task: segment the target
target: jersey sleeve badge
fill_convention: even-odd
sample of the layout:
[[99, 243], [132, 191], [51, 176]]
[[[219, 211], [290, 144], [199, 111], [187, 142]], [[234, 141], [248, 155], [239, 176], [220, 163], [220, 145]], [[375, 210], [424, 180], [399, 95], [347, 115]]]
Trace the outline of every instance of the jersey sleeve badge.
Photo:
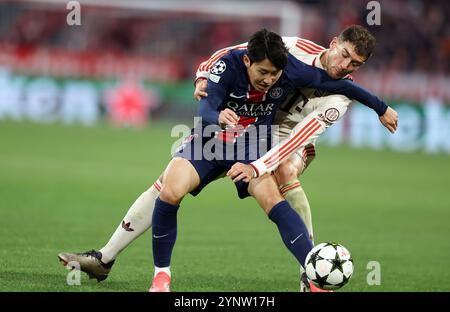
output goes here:
[[226, 69], [226, 63], [222, 60], [220, 60], [216, 62], [212, 68], [211, 67], [210, 73], [217, 75], [219, 75], [223, 73]]

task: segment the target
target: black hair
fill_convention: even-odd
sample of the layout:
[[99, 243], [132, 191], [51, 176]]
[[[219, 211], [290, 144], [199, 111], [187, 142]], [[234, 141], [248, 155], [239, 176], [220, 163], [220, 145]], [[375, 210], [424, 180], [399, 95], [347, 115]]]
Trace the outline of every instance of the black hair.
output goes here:
[[247, 48], [247, 54], [250, 60], [250, 64], [256, 62], [260, 62], [267, 58], [277, 69], [282, 70], [286, 67], [288, 60], [288, 51], [282, 39], [278, 34], [269, 31], [263, 28], [259, 31], [253, 34], [249, 41]]

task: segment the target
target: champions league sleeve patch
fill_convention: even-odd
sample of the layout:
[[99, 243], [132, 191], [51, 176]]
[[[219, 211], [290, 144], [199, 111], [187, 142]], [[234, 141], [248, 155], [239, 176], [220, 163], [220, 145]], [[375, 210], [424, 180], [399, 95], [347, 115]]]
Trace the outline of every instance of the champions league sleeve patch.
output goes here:
[[210, 69], [210, 73], [212, 74], [219, 75], [223, 73], [226, 69], [226, 63], [222, 60], [220, 60], [216, 62], [214, 66]]

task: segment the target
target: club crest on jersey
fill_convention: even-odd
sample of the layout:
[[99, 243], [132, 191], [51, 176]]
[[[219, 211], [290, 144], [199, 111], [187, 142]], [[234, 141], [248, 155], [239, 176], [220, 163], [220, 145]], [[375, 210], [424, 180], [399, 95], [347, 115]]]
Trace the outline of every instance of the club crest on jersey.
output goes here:
[[226, 63], [224, 61], [220, 60], [219, 61], [218, 60], [212, 68], [211, 67], [210, 73], [217, 75], [221, 74], [222, 73], [226, 70]]
[[278, 87], [273, 89], [269, 92], [271, 98], [276, 99], [282, 96], [283, 92], [282, 88]]
[[339, 117], [340, 115], [339, 111], [335, 108], [330, 108], [325, 111], [325, 117], [328, 121], [332, 122], [336, 121]]

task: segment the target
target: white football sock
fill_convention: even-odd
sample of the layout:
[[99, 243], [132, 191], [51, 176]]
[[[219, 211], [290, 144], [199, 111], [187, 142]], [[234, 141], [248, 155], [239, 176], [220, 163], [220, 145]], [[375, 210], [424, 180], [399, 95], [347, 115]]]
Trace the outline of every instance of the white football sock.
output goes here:
[[102, 262], [108, 263], [116, 258], [120, 252], [124, 249], [143, 233], [151, 227], [152, 223], [152, 217], [155, 201], [159, 195], [161, 187], [161, 184], [158, 179], [150, 188], [139, 196], [130, 208], [122, 221], [108, 242], [103, 248], [99, 250], [102, 254]]
[[313, 241], [313, 228], [311, 214], [310, 206], [307, 198], [305, 193], [298, 180], [294, 181], [286, 184], [280, 187], [280, 191], [281, 193], [289, 203], [294, 210], [298, 213], [304, 222], [307, 228], [310, 235], [311, 240]]
[[164, 272], [168, 274], [169, 276], [170, 278], [171, 276], [170, 266], [168, 267], [161, 267], [163, 268], [157, 267], [155, 265], [155, 270], [154, 277], [160, 272]]
[[[296, 180], [279, 187], [281, 193], [289, 203], [294, 210], [298, 213], [304, 222], [307, 228], [311, 239], [314, 246], [313, 235], [313, 230], [311, 214], [310, 206], [308, 200], [304, 191], [299, 181]], [[300, 276], [305, 272], [305, 268], [300, 265]]]

